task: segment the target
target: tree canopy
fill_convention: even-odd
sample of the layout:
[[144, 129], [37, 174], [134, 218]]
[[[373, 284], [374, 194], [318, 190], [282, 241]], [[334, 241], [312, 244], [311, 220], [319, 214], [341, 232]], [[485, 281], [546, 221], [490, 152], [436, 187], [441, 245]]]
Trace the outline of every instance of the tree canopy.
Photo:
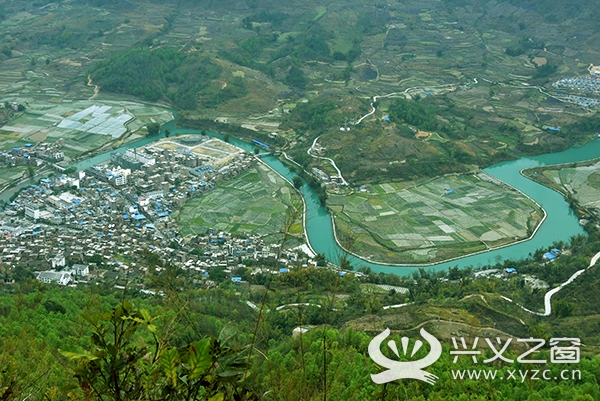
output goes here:
[[162, 47], [157, 49], [141, 48], [135, 48], [115, 55], [95, 65], [90, 71], [94, 83], [98, 85], [104, 90], [111, 92], [133, 95], [149, 101], [166, 100], [170, 101], [178, 108], [188, 110], [197, 108], [198, 106], [211, 107], [233, 98], [245, 96], [246, 92], [244, 80], [239, 77], [234, 77], [228, 80], [225, 84], [213, 81], [221, 76], [222, 68], [208, 57], [200, 54], [181, 51], [172, 47]]

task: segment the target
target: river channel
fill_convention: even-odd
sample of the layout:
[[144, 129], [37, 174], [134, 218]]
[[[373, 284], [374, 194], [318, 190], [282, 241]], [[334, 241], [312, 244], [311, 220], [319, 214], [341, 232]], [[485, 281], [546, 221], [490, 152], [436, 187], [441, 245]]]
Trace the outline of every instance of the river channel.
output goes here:
[[[472, 266], [477, 267], [495, 263], [499, 259], [519, 259], [527, 256], [538, 248], [549, 247], [553, 241], [567, 240], [572, 236], [584, 232], [576, 217], [563, 197], [555, 191], [536, 183], [522, 176], [519, 172], [525, 168], [587, 160], [600, 156], [600, 140], [596, 140], [583, 147], [562, 152], [518, 159], [518, 160], [500, 163], [484, 169], [485, 172], [515, 187], [538, 202], [547, 211], [547, 217], [531, 240], [525, 241], [495, 250], [461, 258], [449, 262], [434, 264], [427, 267], [436, 271], [455, 266], [463, 267]], [[337, 261], [342, 251], [334, 237], [331, 216], [319, 202], [316, 193], [304, 185], [302, 192], [307, 205], [306, 228], [310, 244], [316, 252], [324, 253], [329, 260]], [[369, 266], [372, 271], [408, 275], [420, 266], [397, 266], [371, 263], [350, 255], [349, 260], [354, 267]], [[281, 174], [290, 179], [293, 175], [280, 161], [272, 157], [262, 159]]]
[[[519, 171], [526, 168], [587, 160], [600, 157], [600, 139], [591, 142], [580, 148], [572, 148], [565, 151], [531, 157], [524, 157], [517, 160], [499, 163], [484, 169], [485, 172], [507, 183], [521, 191], [539, 203], [547, 211], [547, 217], [532, 239], [494, 250], [424, 267], [436, 271], [455, 266], [463, 268], [469, 266], [479, 267], [494, 263], [499, 260], [524, 258], [539, 248], [547, 248], [555, 241], [561, 240], [566, 241], [573, 235], [584, 233], [576, 217], [563, 197], [555, 191], [534, 182], [522, 176]], [[305, 229], [311, 246], [316, 252], [325, 254], [328, 260], [337, 263], [344, 252], [337, 243], [334, 236], [331, 214], [319, 203], [317, 193], [305, 184], [301, 189], [306, 205]], [[163, 125], [163, 135], [141, 139], [127, 144], [115, 150], [98, 155], [75, 164], [79, 171], [108, 160], [112, 152], [124, 152], [128, 148], [143, 146], [163, 137], [165, 129], [170, 129], [173, 134], [199, 134], [198, 130], [183, 129], [175, 128], [175, 120]], [[397, 266], [368, 262], [356, 256], [348, 255], [349, 260], [353, 267], [369, 266], [374, 272], [393, 273], [401, 275], [408, 275], [422, 266]], [[273, 156], [263, 156], [262, 160], [290, 182], [295, 174]], [[230, 143], [252, 152], [254, 146], [231, 137]], [[14, 193], [14, 189], [1, 194], [3, 199]], [[209, 133], [209, 135], [222, 138], [221, 134]]]

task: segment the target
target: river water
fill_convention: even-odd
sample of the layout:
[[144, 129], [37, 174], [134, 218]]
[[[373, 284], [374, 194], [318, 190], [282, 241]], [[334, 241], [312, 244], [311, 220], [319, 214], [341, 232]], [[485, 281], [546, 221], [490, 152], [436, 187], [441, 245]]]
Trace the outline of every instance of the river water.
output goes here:
[[[500, 163], [484, 169], [485, 172], [515, 187], [538, 202], [547, 211], [547, 217], [532, 239], [492, 251], [465, 257], [448, 262], [435, 264], [425, 267], [436, 271], [455, 266], [463, 267], [472, 266], [476, 267], [492, 264], [499, 260], [524, 258], [539, 248], [549, 248], [553, 241], [568, 240], [571, 236], [585, 233], [568, 204], [560, 194], [546, 187], [536, 183], [522, 176], [519, 172], [525, 168], [587, 160], [600, 156], [600, 140], [595, 140], [582, 147], [570, 149], [562, 152], [522, 158], [517, 160]], [[301, 189], [306, 205], [306, 231], [310, 244], [316, 252], [325, 254], [328, 260], [337, 263], [344, 252], [335, 241], [331, 216], [318, 200], [317, 193], [305, 184]], [[394, 273], [406, 276], [420, 266], [395, 266], [368, 262], [352, 255], [347, 255], [353, 267], [368, 266], [375, 272]], [[276, 158], [271, 156], [266, 156], [261, 159], [281, 175], [291, 181], [295, 174]], [[232, 138], [230, 142], [251, 152], [254, 146]], [[170, 128], [183, 134], [197, 133], [197, 131]]]
[[[547, 217], [532, 239], [492, 251], [465, 257], [448, 262], [435, 264], [425, 267], [436, 271], [455, 266], [462, 267], [472, 266], [477, 267], [492, 264], [499, 260], [524, 258], [539, 248], [549, 248], [553, 241], [561, 240], [566, 241], [572, 236], [584, 232], [572, 210], [561, 195], [522, 176], [519, 172], [525, 168], [581, 161], [600, 157], [600, 140], [595, 140], [582, 147], [569, 149], [562, 152], [522, 158], [514, 161], [503, 162], [484, 169], [485, 172], [513, 186], [537, 201], [547, 211]], [[337, 263], [344, 252], [335, 241], [331, 216], [325, 208], [319, 203], [317, 193], [305, 184], [301, 189], [306, 205], [306, 231], [311, 246], [316, 252], [325, 254], [328, 260]], [[375, 272], [393, 273], [407, 275], [416, 270], [420, 266], [395, 266], [368, 262], [352, 255], [348, 255], [349, 260], [353, 267], [368, 266]], [[109, 160], [111, 152], [124, 152], [128, 148], [143, 146], [165, 136], [161, 135], [156, 137], [140, 139], [115, 150], [101, 154], [76, 164], [78, 171]], [[295, 174], [273, 156], [264, 156], [262, 160], [281, 175], [291, 181]], [[164, 125], [163, 130], [170, 129], [173, 134], [198, 134], [199, 130], [176, 129], [174, 120]], [[248, 151], [255, 149], [253, 145], [231, 138], [229, 142]], [[2, 194], [2, 199], [8, 199], [15, 189]], [[222, 135], [211, 133], [209, 135], [222, 138]]]
[[[574, 235], [584, 233], [583, 228], [579, 225], [578, 220], [563, 197], [555, 191], [534, 182], [522, 176], [520, 170], [531, 167], [586, 160], [600, 156], [600, 140], [596, 140], [581, 148], [558, 153], [525, 158], [497, 164], [484, 169], [485, 172], [513, 186], [537, 201], [547, 211], [547, 217], [532, 239], [492, 251], [461, 258], [453, 261], [431, 265], [426, 269], [441, 270], [454, 266], [464, 267], [471, 266], [477, 267], [495, 263], [498, 259], [518, 259], [526, 257], [537, 249], [544, 247], [549, 248], [553, 241], [567, 240]], [[331, 217], [324, 207], [320, 205], [316, 193], [306, 186], [301, 188], [307, 205], [306, 228], [310, 244], [316, 252], [324, 253], [328, 259], [336, 262], [343, 252], [334, 239]], [[349, 260], [354, 267], [369, 266], [373, 271], [406, 275], [417, 269], [419, 266], [395, 266], [370, 263], [349, 254]], [[277, 158], [267, 157], [264, 161], [287, 178], [294, 176]]]

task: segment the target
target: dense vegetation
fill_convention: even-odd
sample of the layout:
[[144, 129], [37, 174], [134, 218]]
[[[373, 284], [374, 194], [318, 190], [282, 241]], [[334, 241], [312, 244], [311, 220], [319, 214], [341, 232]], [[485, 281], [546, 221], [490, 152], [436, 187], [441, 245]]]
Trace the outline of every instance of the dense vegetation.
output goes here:
[[[493, 122], [482, 123], [475, 112], [465, 107], [458, 106], [454, 100], [447, 96], [427, 96], [409, 100], [401, 98], [394, 101], [389, 107], [389, 115], [392, 120], [399, 124], [405, 123], [419, 130], [438, 132], [443, 136], [454, 141], [465, 140], [471, 137], [481, 137], [489, 139], [500, 134], [517, 137], [519, 133], [515, 127], [507, 123], [502, 124]], [[405, 130], [400, 132], [410, 139], [414, 137], [414, 131]]]
[[[330, 43], [337, 35], [328, 27], [323, 24], [311, 22], [308, 30], [305, 22], [300, 19], [298, 15], [293, 16], [279, 11], [270, 11], [262, 10], [243, 19], [243, 28], [254, 31], [254, 35], [239, 41], [237, 48], [227, 51], [221, 50], [220, 54], [225, 58], [235, 63], [261, 71], [293, 88], [304, 89], [308, 81], [303, 70], [307, 63], [318, 61], [324, 62], [345, 61], [350, 64], [356, 60], [362, 53], [360, 46], [362, 32], [358, 31], [357, 35], [353, 38], [352, 45], [346, 52], [339, 51], [332, 51]], [[361, 15], [359, 22], [364, 29], [377, 25], [377, 21], [367, 21], [365, 15]], [[290, 28], [297, 25], [301, 32], [289, 32]], [[282, 33], [286, 33], [285, 40], [280, 40]]]
[[[457, 106], [453, 100], [446, 96], [430, 96], [413, 100], [395, 99], [389, 107], [390, 122], [363, 123], [357, 126], [350, 125], [350, 131], [341, 132], [338, 128], [344, 126], [348, 109], [368, 110], [363, 102], [345, 102], [323, 96], [323, 97], [300, 104], [284, 118], [282, 128], [292, 128], [302, 135], [305, 145], [287, 152], [306, 169], [317, 162], [306, 153], [305, 148], [319, 135], [319, 142], [328, 149], [327, 155], [334, 159], [346, 177], [357, 183], [411, 180], [422, 177], [433, 177], [448, 173], [469, 171], [473, 165], [484, 166], [516, 157], [505, 150], [495, 138], [496, 132], [517, 142], [520, 133], [510, 124], [490, 124], [483, 126], [472, 110]], [[441, 140], [425, 142], [414, 137], [418, 129], [439, 134]]]
[[12, 109], [13, 108], [6, 108], [6, 107], [0, 109], [0, 123], [4, 123], [13, 117], [14, 113]]
[[586, 142], [600, 134], [600, 117], [595, 115], [582, 117], [576, 121], [569, 124], [561, 128], [561, 130], [553, 135], [553, 139], [540, 144], [530, 145], [525, 145], [521, 140], [517, 147], [518, 151], [524, 154], [529, 154], [548, 153], [560, 151], [577, 144], [581, 144]]
[[440, 125], [440, 121], [436, 119], [438, 108], [430, 102], [422, 101], [411, 101], [403, 99], [398, 99], [391, 105], [389, 110], [390, 116], [394, 121], [407, 123], [423, 130], [437, 130]]
[[564, 128], [565, 132], [564, 137], [572, 138], [576, 141], [581, 141], [587, 136], [600, 134], [600, 116], [594, 115], [595, 116], [580, 119]]
[[[471, 326], [469, 337], [491, 324], [511, 337], [580, 336], [589, 348], [598, 346], [597, 321], [600, 311], [591, 300], [600, 280], [597, 269], [591, 270], [560, 294], [554, 303], [555, 312], [550, 318], [533, 317], [498, 297], [499, 293], [535, 310], [540, 306], [543, 292], [523, 284], [521, 275], [506, 279], [471, 279], [471, 270], [451, 269], [447, 272], [432, 273], [420, 268], [411, 278], [372, 273], [365, 267], [363, 279], [323, 269], [294, 269], [284, 276], [250, 275], [247, 268], [235, 273], [259, 286], [253, 289], [232, 286], [224, 274], [219, 288], [197, 290], [186, 273], [166, 265], [164, 271], [148, 274], [146, 283], [165, 295], [148, 297], [129, 287], [127, 293], [117, 292], [109, 285], [69, 288], [41, 284], [27, 275], [14, 276], [17, 283], [3, 287], [4, 294], [0, 298], [0, 397], [12, 400], [15, 395], [54, 400], [70, 399], [149, 400], [263, 400], [268, 393], [277, 400], [366, 399], [451, 400], [496, 399], [593, 400], [600, 396], [597, 378], [600, 374], [600, 364], [586, 351], [576, 368], [582, 371], [582, 381], [491, 381], [453, 380], [451, 370], [476, 368], [467, 357], [453, 364], [447, 334], [437, 333], [444, 338], [444, 356], [428, 370], [441, 378], [435, 386], [404, 380], [381, 386], [373, 384], [369, 376], [379, 370], [366, 354], [372, 336], [382, 330], [382, 324], [411, 337], [417, 337], [419, 324], [441, 313], [464, 326]], [[540, 250], [526, 260], [486, 266], [500, 268], [509, 266], [547, 281], [551, 286], [564, 281], [576, 270], [587, 266], [590, 255], [600, 250], [600, 238], [592, 229], [589, 240], [584, 235], [553, 245], [568, 251], [549, 266], [542, 263]], [[410, 293], [372, 292], [369, 282], [408, 287]], [[504, 374], [523, 365], [498, 363], [491, 365]], [[414, 302], [397, 312], [382, 310], [382, 305]], [[300, 325], [315, 327], [304, 335], [291, 337], [292, 330]], [[301, 302], [308, 305], [277, 310], [278, 305]], [[553, 374], [564, 368], [560, 365], [550, 365]], [[258, 304], [258, 310], [250, 309], [245, 300]], [[428, 331], [436, 331], [435, 323], [425, 323]], [[548, 358], [547, 347], [538, 355]], [[122, 301], [123, 295], [132, 301]]]
[[178, 50], [172, 47], [164, 47], [153, 50], [146, 48], [136, 48], [116, 55], [96, 65], [90, 72], [95, 83], [105, 90], [110, 92], [127, 94], [140, 97], [148, 101], [169, 100], [179, 109], [195, 109], [199, 106], [212, 107], [233, 98], [244, 96], [247, 93], [243, 79], [235, 76], [225, 82], [212, 82], [221, 76], [222, 69], [207, 56]]

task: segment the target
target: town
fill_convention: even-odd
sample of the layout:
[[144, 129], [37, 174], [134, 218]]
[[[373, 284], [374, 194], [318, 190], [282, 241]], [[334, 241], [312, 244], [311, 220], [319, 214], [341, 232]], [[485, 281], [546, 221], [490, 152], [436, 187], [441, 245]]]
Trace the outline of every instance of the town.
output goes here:
[[[126, 277], [129, 283], [137, 283], [144, 292], [143, 278], [148, 272], [148, 265], [174, 265], [185, 270], [203, 285], [215, 285], [210, 275], [229, 274], [235, 284], [245, 284], [234, 272], [249, 265], [271, 266], [274, 273], [284, 272], [291, 267], [316, 263], [308, 256], [314, 256], [307, 246], [293, 250], [282, 249], [281, 244], [266, 243], [259, 235], [223, 233], [212, 228], [201, 234], [181, 238], [176, 220], [170, 216], [185, 204], [186, 200], [215, 188], [221, 180], [234, 177], [260, 161], [255, 156], [221, 140], [201, 135], [189, 135], [163, 139], [141, 148], [128, 149], [124, 154], [114, 152], [108, 162], [79, 171], [70, 168], [58, 175], [51, 174], [17, 193], [0, 214], [1, 258], [7, 284], [13, 281], [15, 274], [36, 273], [39, 281], [46, 283], [55, 282], [62, 285], [107, 280], [121, 286]], [[5, 158], [26, 159], [21, 151], [13, 149], [5, 154]]]
[[[597, 70], [590, 70], [591, 76], [571, 77], [562, 78], [551, 85], [556, 89], [567, 89], [581, 91], [588, 93], [597, 93], [600, 89], [600, 77], [595, 71]], [[589, 108], [595, 107], [600, 101], [599, 99], [569, 94], [558, 93], [556, 99], [560, 101], [570, 103]]]
[[555, 82], [552, 86], [557, 89], [561, 88], [565, 88], [572, 89], [589, 92], [595, 92], [600, 91], [600, 76], [593, 74], [591, 76], [573, 77], [569, 77], [563, 78]]

